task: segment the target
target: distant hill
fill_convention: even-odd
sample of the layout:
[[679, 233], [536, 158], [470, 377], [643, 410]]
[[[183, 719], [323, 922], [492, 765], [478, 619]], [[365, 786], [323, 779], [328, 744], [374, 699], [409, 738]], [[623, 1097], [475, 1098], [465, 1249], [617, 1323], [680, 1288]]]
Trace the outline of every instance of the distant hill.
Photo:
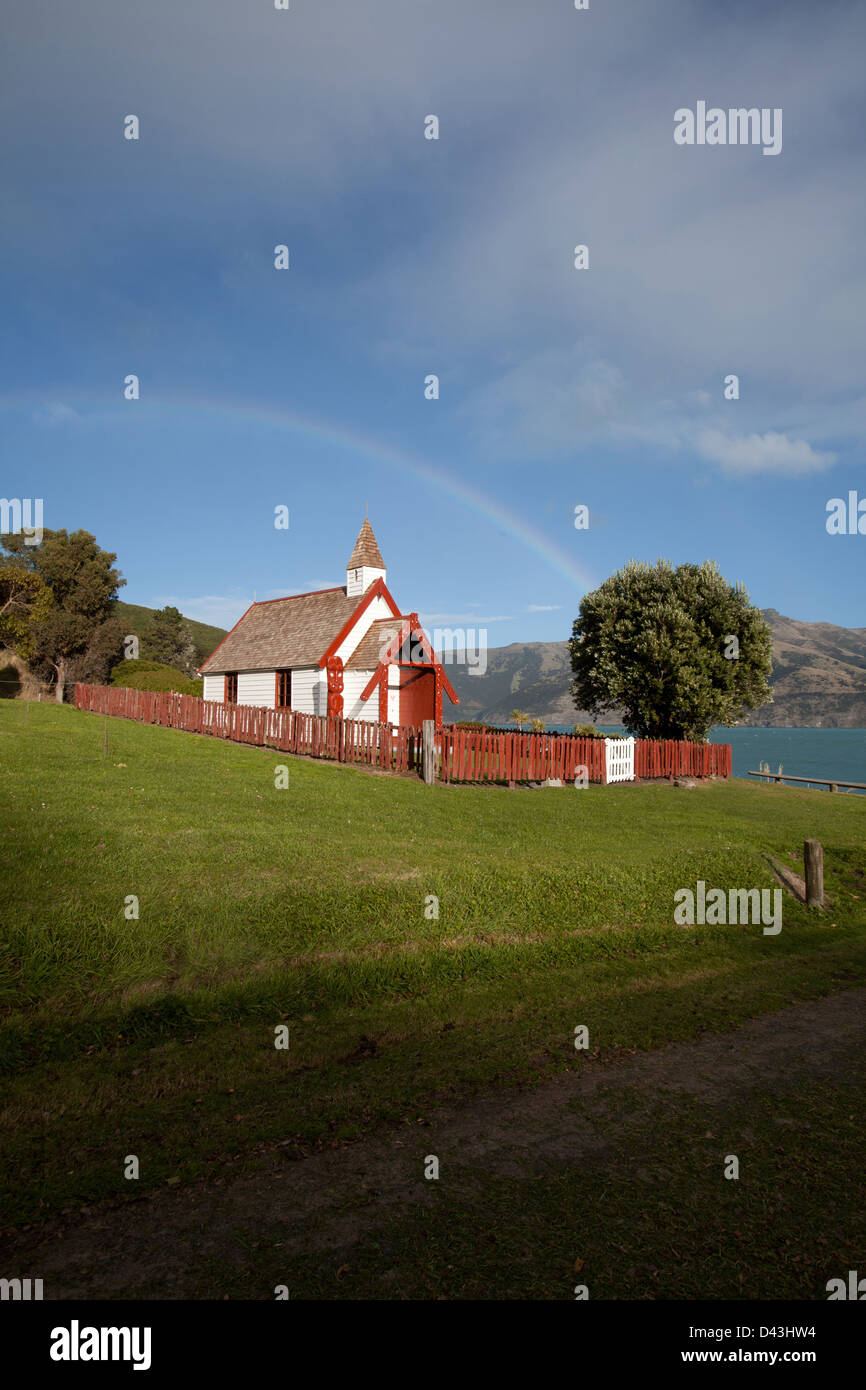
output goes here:
[[[825, 623], [801, 623], [770, 609], [762, 611], [773, 633], [773, 670], [774, 702], [755, 711], [744, 723], [769, 726], [866, 727], [866, 629], [848, 629]], [[445, 720], [476, 719], [508, 723], [515, 706], [551, 725], [590, 721], [589, 713], [575, 711], [568, 689], [572, 677], [567, 642], [515, 643], [487, 651], [487, 670], [483, 676], [468, 675], [464, 667], [445, 667], [461, 703], [456, 708], [444, 701]], [[615, 712], [600, 722], [617, 723], [619, 716]]]
[[[137, 634], [142, 640], [142, 655], [147, 656], [147, 638], [152, 617], [156, 610], [144, 606], [131, 604], [118, 600], [114, 610], [117, 617], [128, 625], [128, 632]], [[201, 663], [216, 647], [226, 635], [226, 630], [186, 618], [196, 650], [197, 664]]]
[[[825, 623], [805, 623], [785, 617], [772, 608], [761, 611], [773, 631], [773, 670], [774, 702], [758, 710], [744, 722], [752, 725], [866, 728], [866, 628], [849, 629]], [[445, 720], [474, 719], [507, 723], [515, 706], [551, 725], [592, 722], [588, 713], [575, 711], [568, 689], [571, 673], [567, 642], [514, 643], [487, 651], [487, 670], [483, 676], [468, 675], [464, 667], [445, 666], [461, 704], [455, 708], [443, 701]], [[215, 649], [227, 631], [188, 618], [199, 663]], [[146, 635], [153, 609], [118, 601], [116, 612], [134, 631]], [[619, 717], [616, 711], [601, 722], [616, 723]]]

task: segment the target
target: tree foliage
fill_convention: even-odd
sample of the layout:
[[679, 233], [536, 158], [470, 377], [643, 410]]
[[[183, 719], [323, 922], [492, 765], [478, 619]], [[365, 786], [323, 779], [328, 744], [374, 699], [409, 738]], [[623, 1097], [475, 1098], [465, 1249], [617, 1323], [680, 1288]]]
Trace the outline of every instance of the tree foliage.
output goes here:
[[570, 689], [577, 708], [589, 710], [594, 717], [613, 709], [622, 709], [626, 727], [637, 736], [703, 741], [712, 725], [734, 725], [749, 711], [770, 701], [772, 634], [760, 611], [752, 606], [742, 585], [728, 585], [713, 562], [675, 566], [661, 560], [654, 566], [632, 561], [582, 600], [570, 644], [574, 680]]
[[198, 661], [196, 649], [188, 622], [176, 607], [168, 606], [153, 613], [143, 645], [148, 657], [155, 661], [180, 669], [188, 678], [194, 674]]
[[89, 670], [92, 677], [120, 653], [116, 649], [117, 630], [109, 624], [118, 590], [126, 582], [112, 566], [117, 555], [101, 550], [93, 535], [81, 529], [69, 534], [65, 529], [44, 531], [40, 545], [28, 546], [22, 533], [3, 537], [3, 547], [9, 557], [7, 564], [31, 575], [50, 593], [51, 603], [34, 604], [27, 617], [30, 668], [41, 674], [55, 674], [60, 696], [65, 682]]
[[0, 556], [0, 645], [9, 649], [26, 662], [33, 656], [35, 645], [34, 629], [37, 625], [46, 621], [53, 603], [51, 592], [36, 572], [11, 558]]

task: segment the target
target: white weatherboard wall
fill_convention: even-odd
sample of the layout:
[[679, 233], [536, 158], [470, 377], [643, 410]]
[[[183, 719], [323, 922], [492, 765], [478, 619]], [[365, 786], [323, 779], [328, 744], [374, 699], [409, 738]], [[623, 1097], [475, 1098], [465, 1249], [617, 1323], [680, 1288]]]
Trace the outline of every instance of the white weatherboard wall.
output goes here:
[[238, 672], [238, 684], [237, 703], [241, 705], [263, 706], [272, 708], [275, 704], [275, 672], [252, 671], [254, 672]]
[[327, 680], [325, 671], [320, 667], [292, 670], [292, 708], [302, 713], [321, 715], [327, 715]]
[[359, 618], [335, 653], [345, 663], [358, 646], [364, 636], [375, 621], [393, 617], [391, 608], [383, 597], [379, 594], [369, 605], [365, 611]]
[[344, 700], [343, 713], [345, 718], [355, 720], [362, 719], [378, 723], [379, 711], [379, 695], [378, 686], [366, 702], [361, 702], [361, 694], [373, 675], [373, 671], [361, 671], [352, 670], [344, 672]]
[[203, 676], [203, 698], [208, 701], [222, 702], [224, 698], [225, 683], [225, 678], [223, 674], [212, 674]]
[[363, 566], [359, 569], [347, 569], [347, 597], [361, 596], [376, 579], [381, 578], [385, 581], [386, 575], [385, 569]]

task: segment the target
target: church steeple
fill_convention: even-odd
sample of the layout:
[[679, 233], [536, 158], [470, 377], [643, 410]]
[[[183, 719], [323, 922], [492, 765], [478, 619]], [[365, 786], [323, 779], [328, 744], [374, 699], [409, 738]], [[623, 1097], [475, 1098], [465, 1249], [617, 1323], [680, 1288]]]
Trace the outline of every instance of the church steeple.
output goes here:
[[368, 519], [365, 518], [360, 531], [347, 567], [347, 597], [361, 596], [377, 578], [386, 578], [385, 565]]

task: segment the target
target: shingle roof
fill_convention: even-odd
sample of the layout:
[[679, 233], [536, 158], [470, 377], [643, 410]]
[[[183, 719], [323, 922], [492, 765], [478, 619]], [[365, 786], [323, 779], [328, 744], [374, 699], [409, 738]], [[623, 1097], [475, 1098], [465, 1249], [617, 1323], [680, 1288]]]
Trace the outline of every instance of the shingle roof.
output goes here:
[[377, 620], [371, 626], [345, 664], [346, 669], [357, 669], [373, 671], [379, 663], [382, 651], [399, 632], [406, 619], [401, 617]]
[[368, 519], [365, 519], [358, 536], [351, 556], [348, 562], [347, 569], [360, 568], [365, 566], [374, 568], [385, 569], [385, 565]]
[[[345, 664], [347, 669], [375, 670], [383, 656], [383, 652], [409, 621], [409, 614], [396, 618], [392, 617], [374, 622]], [[412, 632], [423, 632], [422, 628], [413, 626]], [[419, 653], [414, 650], [413, 655], [415, 661], [419, 660]], [[404, 652], [408, 651], [408, 639], [404, 646]], [[391, 653], [391, 660], [396, 654]]]
[[201, 674], [208, 674], [249, 670], [271, 670], [315, 666], [331, 643], [359, 606], [359, 598], [348, 598], [343, 587], [254, 604], [199, 669]]

